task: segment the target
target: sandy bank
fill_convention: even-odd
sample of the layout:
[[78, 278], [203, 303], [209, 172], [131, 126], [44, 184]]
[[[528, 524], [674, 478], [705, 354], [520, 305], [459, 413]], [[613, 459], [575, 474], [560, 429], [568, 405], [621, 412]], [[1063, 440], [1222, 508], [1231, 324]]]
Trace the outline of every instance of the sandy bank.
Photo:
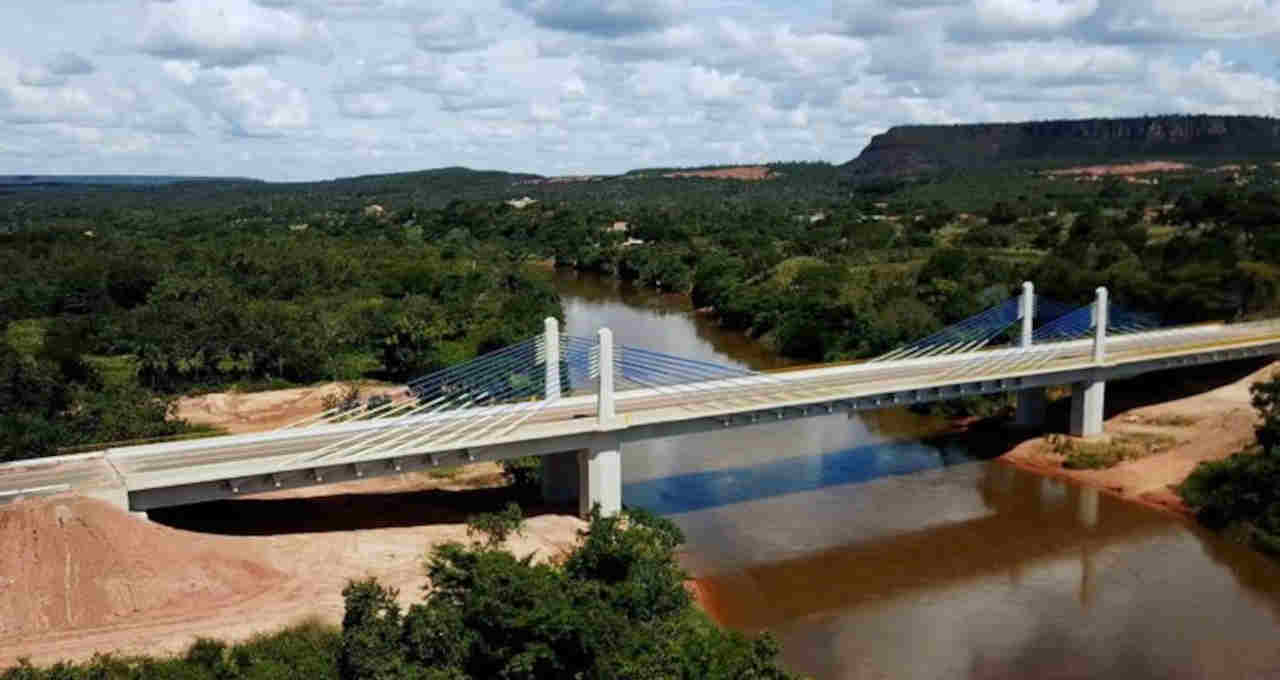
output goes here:
[[[1062, 467], [1064, 456], [1055, 452], [1047, 437], [1036, 437], [1022, 442], [1001, 457], [1002, 461], [1038, 474], [1068, 479], [1103, 490], [1115, 496], [1185, 516], [1191, 514], [1172, 488], [1181, 483], [1199, 463], [1224, 458], [1253, 442], [1256, 413], [1250, 404], [1249, 385], [1269, 378], [1280, 365], [1273, 363], [1206, 392], [1120, 411], [1110, 415], [1105, 424], [1105, 433], [1118, 437], [1133, 436], [1160, 437], [1175, 443], [1158, 453], [1101, 470], [1070, 470]], [[1169, 373], [1168, 380], [1177, 381], [1177, 373]]]

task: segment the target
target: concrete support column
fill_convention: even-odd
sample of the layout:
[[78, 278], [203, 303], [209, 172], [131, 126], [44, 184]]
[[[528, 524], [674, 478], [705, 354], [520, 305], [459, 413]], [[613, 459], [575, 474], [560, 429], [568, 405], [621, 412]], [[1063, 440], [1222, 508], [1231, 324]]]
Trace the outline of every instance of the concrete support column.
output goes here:
[[612, 332], [607, 328], [601, 328], [598, 332], [599, 387], [597, 409], [598, 423], [602, 428], [613, 426], [615, 419], [614, 384], [614, 368], [613, 361], [614, 353]]
[[602, 515], [611, 516], [620, 511], [622, 496], [620, 451], [621, 445], [618, 435], [611, 433], [602, 433], [591, 449], [578, 452], [579, 488], [579, 512], [584, 517], [589, 516], [594, 505], [599, 504]]
[[1103, 426], [1105, 381], [1097, 380], [1080, 382], [1073, 384], [1070, 415], [1069, 432], [1072, 436], [1083, 437], [1094, 437], [1103, 434]]
[[1019, 316], [1021, 320], [1020, 347], [1027, 348], [1031, 347], [1034, 326], [1035, 302], [1034, 284], [1028, 281], [1022, 284], [1023, 290], [1020, 300]]
[[579, 496], [579, 452], [569, 451], [541, 456], [541, 488], [543, 501], [550, 504], [569, 504]]
[[544, 370], [545, 399], [550, 402], [561, 397], [560, 371], [559, 327], [558, 320], [553, 317], [547, 317], [544, 322]]
[[1108, 293], [1106, 287], [1097, 287], [1096, 292], [1096, 300], [1094, 306], [1093, 320], [1095, 332], [1094, 336], [1093, 357], [1094, 362], [1100, 364], [1105, 361], [1105, 347], [1109, 313]]
[[[1021, 427], [1040, 427], [1044, 425], [1047, 400], [1044, 387], [1021, 390], [1017, 392], [1017, 400], [1015, 424]], [[1030, 282], [1024, 282], [1022, 295], [1020, 300], [1019, 313], [1021, 320], [1019, 346], [1024, 349], [1032, 348], [1035, 308], [1035, 298], [1034, 285]]]
[[1021, 427], [1040, 427], [1044, 425], [1047, 408], [1047, 399], [1045, 387], [1039, 387], [1021, 390], [1017, 392], [1017, 400], [1015, 424]]

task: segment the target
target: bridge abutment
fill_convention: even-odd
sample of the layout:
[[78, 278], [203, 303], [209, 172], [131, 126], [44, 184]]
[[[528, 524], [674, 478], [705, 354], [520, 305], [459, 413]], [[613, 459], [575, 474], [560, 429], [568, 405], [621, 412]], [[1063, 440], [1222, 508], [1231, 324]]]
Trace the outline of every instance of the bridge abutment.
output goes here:
[[1069, 434], [1078, 437], [1094, 437], [1102, 435], [1103, 431], [1104, 401], [1106, 382], [1099, 380], [1076, 382], [1072, 387], [1071, 407], [1069, 425]]

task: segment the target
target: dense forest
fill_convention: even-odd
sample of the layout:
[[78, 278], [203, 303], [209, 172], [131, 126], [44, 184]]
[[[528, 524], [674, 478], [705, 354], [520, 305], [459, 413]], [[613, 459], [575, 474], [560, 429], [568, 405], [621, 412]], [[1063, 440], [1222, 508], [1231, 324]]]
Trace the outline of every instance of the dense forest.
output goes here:
[[744, 330], [789, 356], [810, 361], [867, 358], [922, 336], [1015, 294], [1022, 279], [1034, 280], [1042, 294], [1083, 304], [1097, 285], [1108, 285], [1115, 303], [1160, 315], [1168, 323], [1239, 319], [1276, 311], [1280, 303], [1280, 168], [1268, 161], [1221, 166], [1215, 161], [1155, 175], [1128, 177], [1061, 176], [1020, 167], [848, 183], [837, 167], [821, 163], [773, 163], [756, 181], [676, 176], [661, 168], [610, 177], [553, 178], [456, 168], [300, 184], [205, 181], [158, 186], [0, 187], [0, 323], [7, 341], [0, 344], [0, 459], [39, 456], [87, 443], [180, 434], [186, 427], [168, 418], [175, 396], [205, 389], [248, 389], [360, 378], [403, 380], [538, 332], [542, 317], [560, 313], [547, 273], [552, 265], [590, 270], [685, 294], [726, 327]]

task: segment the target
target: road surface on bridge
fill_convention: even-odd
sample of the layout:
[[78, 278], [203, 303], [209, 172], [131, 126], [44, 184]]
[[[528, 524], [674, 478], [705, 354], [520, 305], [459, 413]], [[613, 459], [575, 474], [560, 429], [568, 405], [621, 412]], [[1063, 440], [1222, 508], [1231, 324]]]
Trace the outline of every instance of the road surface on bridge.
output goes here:
[[[979, 393], [947, 390], [984, 382], [984, 392], [1012, 391], [1026, 385], [1030, 378], [1065, 380], [1092, 370], [1104, 373], [1103, 377], [1121, 377], [1178, 365], [1182, 357], [1195, 364], [1280, 351], [1280, 320], [1229, 325], [1207, 325], [1147, 332], [1109, 338], [1104, 364], [1094, 363], [1089, 340], [891, 361], [813, 367], [677, 386], [619, 391], [616, 395], [617, 420], [610, 426], [597, 421], [595, 395], [567, 396], [537, 407], [521, 404], [459, 410], [426, 416], [365, 421], [110, 450], [105, 455], [131, 491], [276, 473], [300, 472], [335, 463], [373, 464], [390, 456], [398, 459], [535, 441], [563, 439], [607, 429], [642, 430], [641, 436], [663, 436], [664, 426], [692, 420], [732, 418], [732, 424], [747, 424], [738, 417], [747, 413], [763, 420], [786, 409], [837, 407], [872, 408]], [[354, 458], [306, 460], [306, 454], [375, 430], [428, 428], [459, 418], [476, 423], [470, 432], [388, 454], [374, 446]], [[0, 491], [59, 482], [47, 472], [0, 475]], [[506, 424], [513, 410], [528, 410], [515, 426]], [[504, 423], [503, 429], [486, 429], [491, 423]], [[881, 396], [906, 394], [915, 393], [914, 397]], [[874, 400], [858, 405], [849, 400]]]

